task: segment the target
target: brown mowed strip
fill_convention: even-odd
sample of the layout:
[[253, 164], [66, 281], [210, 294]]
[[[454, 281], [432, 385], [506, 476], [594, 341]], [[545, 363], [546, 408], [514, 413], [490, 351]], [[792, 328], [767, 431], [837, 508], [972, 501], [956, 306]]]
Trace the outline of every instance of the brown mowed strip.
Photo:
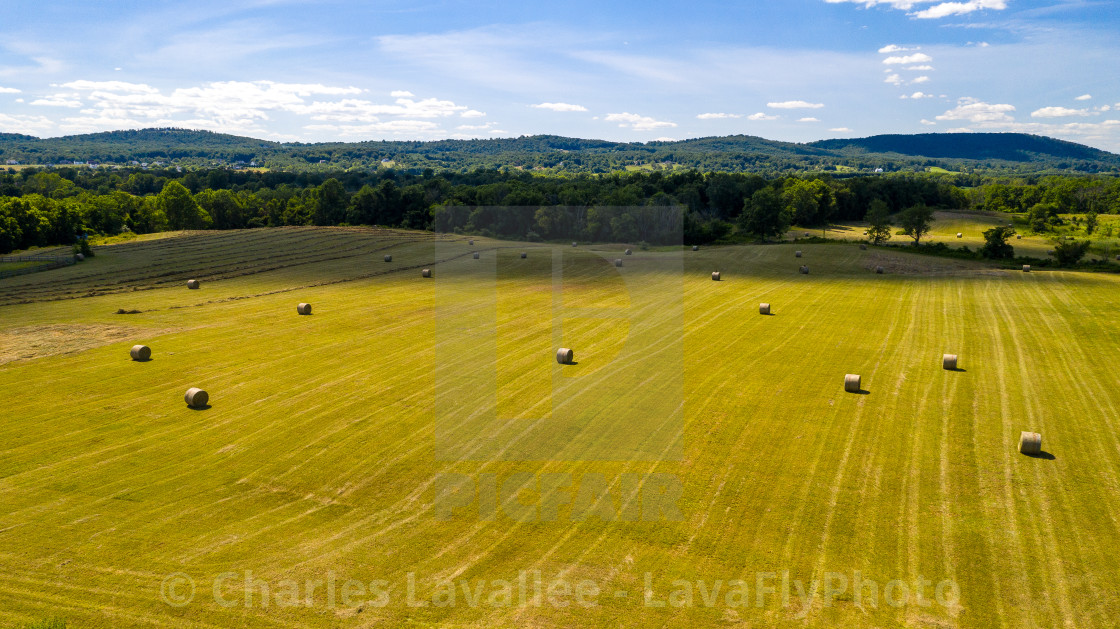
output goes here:
[[947, 275], [960, 274], [983, 275], [1001, 275], [1001, 270], [980, 267], [976, 262], [919, 255], [893, 255], [881, 252], [875, 252], [863, 257], [863, 268], [870, 272], [876, 272], [877, 267], [883, 267], [885, 273], [903, 275]]
[[76, 353], [118, 342], [141, 337], [149, 337], [164, 333], [168, 330], [109, 324], [46, 324], [42, 325], [18, 327], [0, 332], [0, 365], [23, 360], [30, 360], [51, 356]]

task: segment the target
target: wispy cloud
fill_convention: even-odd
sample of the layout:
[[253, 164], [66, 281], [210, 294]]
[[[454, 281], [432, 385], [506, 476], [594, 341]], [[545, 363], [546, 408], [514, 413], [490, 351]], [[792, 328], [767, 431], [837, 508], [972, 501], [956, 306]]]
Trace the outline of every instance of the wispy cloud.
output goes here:
[[797, 122], [805, 123], [814, 122], [819, 122], [819, 119], [818, 119], [814, 117], [805, 117], [797, 120]]
[[908, 11], [911, 16], [921, 19], [935, 19], [966, 14], [981, 10], [1004, 10], [1007, 6], [1007, 0], [970, 0], [962, 2], [940, 2], [929, 8], [918, 11], [910, 11], [917, 6], [930, 3], [936, 0], [824, 0], [828, 3], [835, 4], [850, 2], [868, 8], [881, 5], [899, 10]]
[[1086, 101], [1091, 99], [1092, 98], [1091, 94], [1085, 94], [1078, 96], [1073, 100], [1082, 101]]
[[771, 120], [775, 120], [780, 117], [776, 115], [767, 114], [763, 112], [760, 112], [747, 116], [747, 120], [758, 121]]
[[885, 58], [881, 63], [889, 65], [908, 64], [918, 64], [931, 62], [933, 58], [927, 54], [923, 53], [914, 53], [916, 54], [901, 56], [892, 56]]
[[917, 47], [913, 48], [905, 47], [891, 44], [878, 49], [878, 53], [886, 54], [900, 52], [908, 52], [921, 49]]
[[958, 106], [935, 118], [942, 121], [961, 120], [975, 123], [1010, 122], [1014, 120], [1008, 113], [1016, 110], [1015, 106], [1008, 104], [991, 104], [971, 98], [963, 98], [958, 100]]
[[1076, 116], [1088, 116], [1092, 113], [1085, 109], [1074, 109], [1058, 106], [1044, 107], [1034, 111], [1030, 114], [1032, 118], [1052, 118]]
[[529, 105], [534, 108], [543, 109], [559, 112], [588, 112], [587, 108], [581, 105], [561, 102], [543, 102], [537, 104]]
[[634, 130], [639, 131], [676, 127], [677, 124], [669, 121], [657, 120], [651, 117], [625, 112], [621, 113], [610, 113], [605, 116], [604, 120], [608, 122], [618, 122], [620, 127], [628, 127]]
[[0, 94], [14, 94], [21, 93], [21, 89], [0, 86]]
[[767, 107], [777, 109], [819, 109], [824, 107], [824, 103], [812, 103], [802, 100], [791, 100], [793, 101], [773, 102], [767, 103]]
[[699, 120], [728, 119], [741, 118], [742, 114], [724, 113], [704, 113], [696, 116]]
[[934, 19], [967, 14], [984, 9], [995, 10], [1002, 10], [1007, 8], [1007, 0], [971, 0], [966, 2], [943, 2], [932, 7], [912, 14], [917, 18], [924, 19]]

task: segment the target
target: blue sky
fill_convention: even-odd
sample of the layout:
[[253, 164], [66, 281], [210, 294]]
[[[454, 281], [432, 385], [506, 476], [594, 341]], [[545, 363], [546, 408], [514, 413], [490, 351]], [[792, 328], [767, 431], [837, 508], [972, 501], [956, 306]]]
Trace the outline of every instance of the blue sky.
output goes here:
[[0, 28], [0, 130], [44, 137], [106, 130], [166, 126], [199, 128], [269, 139], [308, 141], [490, 137], [548, 134], [630, 141], [740, 134], [792, 141], [880, 134], [961, 131], [1015, 131], [1051, 135], [1120, 153], [1120, 12], [1116, 2], [1081, 0], [801, 0], [727, 2], [556, 2], [543, 6], [528, 2], [377, 1], [202, 0], [175, 2], [5, 0]]

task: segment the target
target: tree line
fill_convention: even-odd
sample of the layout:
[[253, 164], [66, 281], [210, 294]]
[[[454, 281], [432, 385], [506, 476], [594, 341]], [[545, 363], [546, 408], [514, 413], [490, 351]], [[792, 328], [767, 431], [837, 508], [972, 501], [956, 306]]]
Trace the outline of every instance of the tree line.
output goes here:
[[[180, 173], [176, 169], [112, 171], [67, 168], [0, 172], [0, 253], [35, 246], [68, 245], [83, 235], [191, 229], [232, 229], [293, 225], [376, 225], [480, 234], [520, 239], [666, 242], [683, 238], [688, 245], [713, 242], [736, 232], [760, 238], [778, 235], [791, 225], [818, 226], [833, 221], [862, 221], [874, 204], [890, 215], [913, 207], [1021, 210], [1026, 199], [1050, 204], [1059, 211], [1089, 204], [1103, 211], [1120, 212], [1120, 188], [1115, 180], [1055, 177], [1031, 182], [988, 182], [975, 187], [955, 185], [950, 177], [898, 174], [837, 179], [826, 175], [766, 177], [755, 174], [687, 171], [546, 177], [481, 169], [469, 173], [399, 172], [387, 169], [338, 173], [249, 172], [218, 169]], [[999, 204], [1008, 197], [1021, 199], [1017, 205]], [[668, 228], [673, 215], [679, 228]]]

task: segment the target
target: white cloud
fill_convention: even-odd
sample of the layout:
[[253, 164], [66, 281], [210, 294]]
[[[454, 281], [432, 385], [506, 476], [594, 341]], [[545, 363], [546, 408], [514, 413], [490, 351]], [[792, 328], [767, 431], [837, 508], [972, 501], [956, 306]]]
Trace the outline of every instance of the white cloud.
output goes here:
[[699, 120], [722, 119], [729, 119], [740, 118], [743, 116], [740, 114], [722, 113], [704, 113], [696, 116]]
[[460, 116], [463, 118], [476, 118], [485, 117], [486, 115], [485, 113], [474, 109], [470, 109], [461, 113]]
[[1085, 94], [1078, 96], [1073, 100], [1082, 101], [1086, 101], [1091, 99], [1093, 97], [1089, 94]]
[[429, 134], [436, 134], [442, 131], [436, 123], [425, 120], [396, 120], [360, 125], [307, 125], [302, 128], [311, 131], [320, 131], [335, 132], [341, 138], [361, 137], [376, 134], [390, 133], [400, 135]]
[[889, 65], [910, 64], [919, 64], [932, 62], [934, 58], [924, 53], [914, 53], [916, 54], [901, 56], [891, 56], [884, 59], [882, 63]]
[[45, 116], [29, 115], [10, 115], [0, 112], [0, 132], [19, 133], [40, 132], [48, 130], [54, 127], [54, 123]]
[[78, 80], [62, 84], [60, 87], [76, 90], [85, 91], [102, 91], [128, 93], [138, 93], [155, 94], [160, 91], [148, 85], [119, 81], [98, 81]]
[[900, 75], [896, 73], [892, 73], [887, 76], [884, 80], [885, 83], [888, 83], [896, 86], [900, 86], [903, 82], [903, 81]]
[[985, 9], [996, 10], [1006, 9], [1007, 5], [1006, 0], [970, 0], [966, 2], [943, 2], [927, 9], [911, 14], [918, 18], [925, 19], [935, 19], [957, 15], [962, 15]]
[[923, 75], [913, 79], [908, 83], [913, 84], [920, 84], [925, 83], [930, 81], [930, 77]]
[[667, 142], [673, 142], [677, 141], [676, 138], [668, 137], [660, 137], [652, 140], [650, 141]]
[[805, 117], [797, 120], [797, 122], [801, 122], [805, 123], [812, 122], [819, 122], [819, 119], [818, 119], [814, 117]]
[[412, 92], [405, 90], [395, 90], [390, 92], [390, 96], [394, 98], [411, 98], [415, 96]]
[[838, 127], [836, 128], [832, 128], [828, 130], [831, 132], [844, 133], [848, 133], [852, 132], [852, 129], [845, 127]]
[[773, 102], [767, 103], [767, 107], [778, 109], [819, 109], [824, 107], [824, 103], [811, 103], [801, 100], [793, 100], [795, 101]]
[[770, 115], [763, 112], [759, 112], [754, 114], [747, 116], [748, 119], [753, 121], [770, 120], [775, 120], [779, 117], [775, 115]]
[[936, 122], [925, 119], [922, 119], [920, 122], [921, 124], [929, 126], [933, 126], [937, 124]]
[[[1006, 9], [1007, 0], [969, 0], [964, 2], [941, 2], [927, 9], [908, 14], [912, 16], [925, 19], [939, 18], [970, 13], [981, 9], [1000, 10]], [[824, 0], [828, 3], [838, 3], [849, 2], [871, 8], [879, 5], [883, 5], [900, 10], [909, 11], [917, 5], [926, 4], [937, 0]]]
[[908, 52], [920, 49], [921, 48], [908, 48], [892, 44], [883, 47], [878, 50], [879, 53], [887, 54], [891, 53], [900, 52]]
[[1057, 106], [1051, 106], [1036, 110], [1031, 113], [1031, 117], [1036, 118], [1051, 118], [1075, 116], [1087, 116], [1091, 113], [1085, 109], [1073, 109]]
[[21, 90], [16, 88], [12, 88], [0, 86], [0, 94], [12, 94], [21, 93]]
[[1015, 107], [1009, 104], [991, 104], [971, 98], [963, 98], [958, 100], [958, 106], [936, 117], [937, 120], [963, 120], [975, 123], [1002, 123], [1013, 122], [1013, 118], [1007, 112], [1015, 111]]
[[909, 66], [905, 69], [909, 71], [933, 71], [935, 67], [928, 65], [917, 65], [915, 66]]
[[651, 117], [625, 112], [621, 113], [610, 113], [605, 116], [604, 120], [610, 122], [620, 122], [619, 127], [629, 127], [635, 130], [641, 131], [662, 128], [677, 127], [676, 123], [665, 121], [657, 120]]
[[538, 104], [530, 105], [532, 108], [545, 109], [558, 112], [584, 112], [588, 111], [587, 108], [581, 105], [559, 102], [555, 103], [549, 102], [544, 102]]
[[933, 98], [934, 95], [925, 93], [920, 91], [917, 91], [909, 95], [904, 94], [899, 98], [906, 99], [918, 99]]
[[82, 102], [68, 95], [55, 95], [47, 98], [42, 98], [31, 101], [30, 105], [37, 106], [61, 107], [72, 108], [77, 108], [82, 106]]

